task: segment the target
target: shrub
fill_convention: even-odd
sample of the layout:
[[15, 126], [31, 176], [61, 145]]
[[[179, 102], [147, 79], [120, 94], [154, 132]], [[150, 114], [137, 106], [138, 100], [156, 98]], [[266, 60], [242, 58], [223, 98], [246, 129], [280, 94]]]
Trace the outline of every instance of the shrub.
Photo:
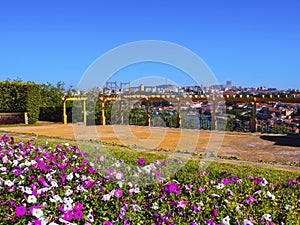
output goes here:
[[0, 82], [0, 112], [28, 112], [28, 124], [34, 124], [38, 119], [39, 114], [40, 96], [40, 85], [33, 83], [29, 82], [3, 81], [5, 82]]

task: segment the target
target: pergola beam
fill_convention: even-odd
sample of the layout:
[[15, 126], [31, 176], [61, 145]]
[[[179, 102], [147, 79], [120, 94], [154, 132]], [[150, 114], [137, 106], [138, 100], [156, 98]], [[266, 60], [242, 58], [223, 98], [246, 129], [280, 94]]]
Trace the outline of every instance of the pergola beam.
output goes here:
[[[256, 132], [257, 121], [256, 117], [257, 103], [266, 102], [272, 102], [295, 103], [300, 103], [300, 99], [295, 96], [291, 95], [263, 95], [259, 97], [252, 97], [248, 95], [228, 95], [224, 96], [194, 95], [184, 95], [180, 97], [170, 94], [155, 94], [151, 95], [139, 95], [105, 96], [99, 97], [101, 104], [101, 124], [106, 126], [105, 107], [105, 102], [108, 101], [120, 100], [124, 99], [129, 100], [146, 100], [146, 125], [150, 127], [150, 116], [149, 103], [150, 101], [165, 100], [177, 100], [178, 104], [177, 111], [178, 114], [176, 120], [178, 128], [181, 124], [180, 113], [180, 102], [188, 101], [199, 102], [203, 102], [205, 101], [212, 102], [212, 129], [215, 129], [216, 121], [216, 102], [242, 102], [253, 103], [253, 109], [251, 123], [251, 131]], [[66, 102], [69, 101], [83, 101], [84, 123], [86, 125], [86, 97], [63, 97], [63, 123], [67, 125]]]

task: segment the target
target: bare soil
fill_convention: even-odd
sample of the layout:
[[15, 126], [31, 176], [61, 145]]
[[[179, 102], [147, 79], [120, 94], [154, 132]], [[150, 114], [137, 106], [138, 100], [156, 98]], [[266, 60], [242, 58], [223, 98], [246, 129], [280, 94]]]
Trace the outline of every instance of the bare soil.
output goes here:
[[300, 163], [300, 135], [296, 136], [276, 135], [269, 135], [258, 133], [217, 132], [213, 132], [201, 130], [166, 128], [118, 125], [108, 126], [88, 126], [69, 124], [65, 125], [61, 124], [46, 124], [48, 125], [33, 126], [0, 127], [0, 131], [5, 132], [13, 132], [31, 135], [43, 136], [62, 139], [73, 140], [98, 140], [106, 142], [135, 146], [150, 149], [163, 149], [169, 151], [193, 152], [211, 155], [227, 156], [228, 157], [234, 156], [242, 160], [256, 161], [260, 160], [268, 162], [282, 162], [280, 163], [295, 162]]

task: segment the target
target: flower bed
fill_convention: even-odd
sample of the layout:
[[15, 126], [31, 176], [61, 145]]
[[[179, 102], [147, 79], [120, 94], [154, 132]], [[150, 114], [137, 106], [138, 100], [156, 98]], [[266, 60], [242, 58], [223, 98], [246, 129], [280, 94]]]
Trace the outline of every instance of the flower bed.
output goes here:
[[[241, 224], [245, 225], [258, 224], [299, 224], [300, 212], [300, 180], [299, 173], [224, 164], [216, 164], [206, 165], [206, 162], [194, 161], [186, 162], [182, 159], [161, 159], [166, 156], [112, 150], [110, 152], [96, 149], [92, 152], [81, 152], [78, 146], [60, 145], [39, 145], [34, 140], [22, 141], [15, 143], [14, 139], [4, 135], [0, 141], [0, 224], [47, 224], [51, 225], [60, 224], [164, 224]], [[111, 157], [114, 155], [122, 155], [122, 160]]]

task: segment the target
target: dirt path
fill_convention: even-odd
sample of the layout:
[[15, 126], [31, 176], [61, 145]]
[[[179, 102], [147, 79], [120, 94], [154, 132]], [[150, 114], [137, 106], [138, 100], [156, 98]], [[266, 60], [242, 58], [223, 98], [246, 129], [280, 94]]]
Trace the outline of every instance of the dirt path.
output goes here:
[[0, 131], [5, 132], [14, 132], [32, 135], [51, 137], [62, 139], [75, 140], [99, 140], [107, 142], [112, 142], [120, 144], [138, 146], [143, 148], [152, 149], [180, 150], [182, 152], [194, 152], [211, 155], [235, 156], [243, 160], [255, 161], [262, 160], [268, 162], [274, 161], [283, 163], [292, 162], [300, 163], [300, 136], [293, 137], [289, 137], [282, 135], [264, 135], [257, 133], [248, 133], [214, 132], [199, 130], [189, 130], [169, 128], [146, 127], [113, 125], [115, 126], [85, 126], [69, 124], [68, 125], [58, 124], [48, 124], [50, 125], [35, 126], [1, 127]]

